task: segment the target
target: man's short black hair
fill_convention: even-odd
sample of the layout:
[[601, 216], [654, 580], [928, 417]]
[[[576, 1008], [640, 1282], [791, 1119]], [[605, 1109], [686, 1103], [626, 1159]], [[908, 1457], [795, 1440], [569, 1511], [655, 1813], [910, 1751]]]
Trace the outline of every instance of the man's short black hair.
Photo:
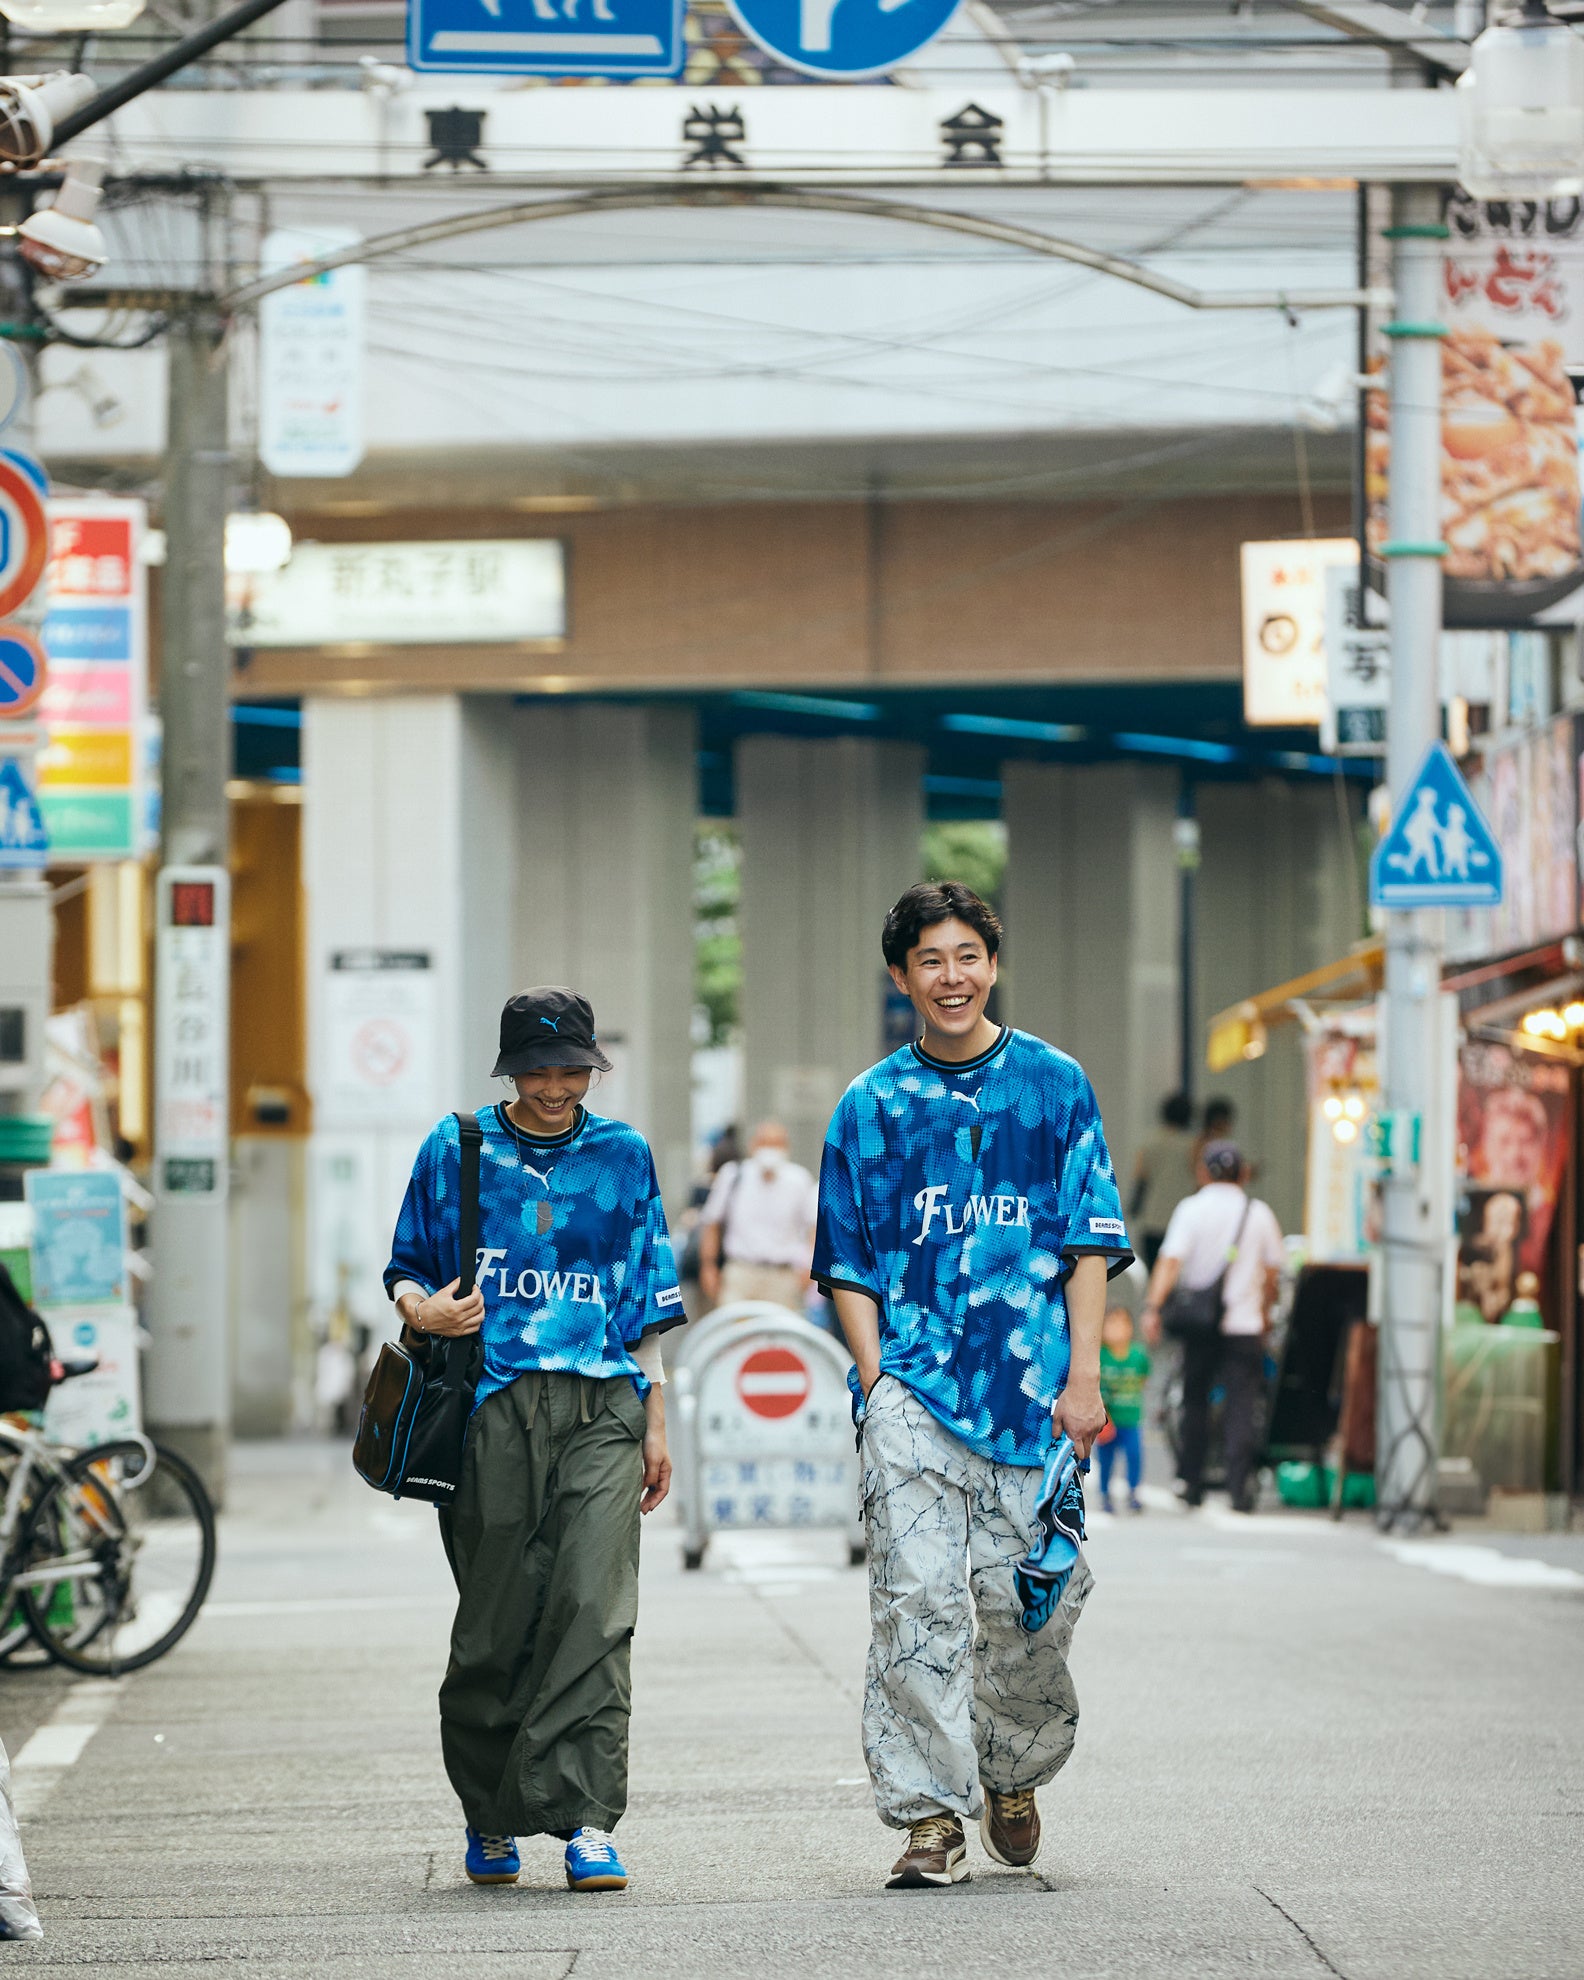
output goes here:
[[1161, 1107], [1161, 1118], [1165, 1124], [1177, 1128], [1188, 1128], [1192, 1119], [1192, 1106], [1187, 1094], [1178, 1092], [1164, 1100]]
[[918, 944], [925, 929], [956, 918], [975, 930], [992, 959], [998, 953], [1003, 927], [992, 909], [971, 889], [959, 882], [923, 882], [907, 889], [887, 915], [882, 935], [882, 950], [886, 963], [905, 970], [908, 953]]

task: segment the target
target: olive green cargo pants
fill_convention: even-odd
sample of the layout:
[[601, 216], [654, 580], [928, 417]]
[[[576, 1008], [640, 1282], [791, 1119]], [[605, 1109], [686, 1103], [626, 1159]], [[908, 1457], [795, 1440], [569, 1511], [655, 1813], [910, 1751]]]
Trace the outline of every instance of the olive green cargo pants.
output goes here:
[[636, 1621], [644, 1406], [631, 1382], [533, 1370], [487, 1399], [472, 1418], [458, 1497], [440, 1516], [442, 1535], [459, 1591], [448, 1668], [439, 1696], [444, 1762], [469, 1824], [484, 1833], [569, 1835], [581, 1825], [610, 1830], [626, 1809], [631, 1637]]

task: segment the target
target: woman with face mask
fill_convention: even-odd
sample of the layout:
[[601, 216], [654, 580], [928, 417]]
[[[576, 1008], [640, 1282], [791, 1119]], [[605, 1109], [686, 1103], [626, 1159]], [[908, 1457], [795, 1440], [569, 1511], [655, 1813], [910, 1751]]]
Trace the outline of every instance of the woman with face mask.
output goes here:
[[517, 1881], [520, 1836], [546, 1833], [564, 1841], [567, 1885], [586, 1892], [624, 1888], [628, 1877], [610, 1834], [626, 1807], [631, 1634], [637, 1618], [639, 1517], [664, 1501], [670, 1484], [658, 1336], [685, 1319], [652, 1153], [640, 1133], [583, 1106], [595, 1070], [609, 1070], [588, 1001], [569, 989], [542, 987], [511, 998], [502, 1013], [496, 1075], [509, 1079], [516, 1097], [478, 1113], [482, 1136], [476, 1288], [458, 1298], [460, 1142], [454, 1114], [433, 1130], [417, 1156], [384, 1279], [410, 1334], [482, 1335], [483, 1357], [457, 1498], [439, 1517], [459, 1596], [440, 1702], [443, 1758], [466, 1818], [465, 1872], [475, 1884]]
[[787, 1129], [772, 1120], [755, 1128], [747, 1159], [722, 1166], [701, 1215], [700, 1287], [709, 1305], [764, 1299], [801, 1313], [807, 1290], [817, 1204], [817, 1186], [810, 1172], [790, 1159]]

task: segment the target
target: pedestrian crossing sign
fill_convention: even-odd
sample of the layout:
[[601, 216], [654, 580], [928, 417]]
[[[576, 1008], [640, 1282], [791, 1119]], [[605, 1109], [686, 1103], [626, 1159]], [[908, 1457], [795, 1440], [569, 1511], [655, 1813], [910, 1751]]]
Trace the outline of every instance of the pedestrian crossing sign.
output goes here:
[[1503, 862], [1500, 848], [1444, 742], [1434, 742], [1403, 799], [1388, 832], [1375, 849], [1371, 864], [1371, 902], [1377, 907], [1402, 910], [1437, 907], [1491, 907], [1500, 903], [1503, 892]]
[[0, 758], [0, 869], [38, 869], [46, 864], [49, 841], [32, 781], [21, 759], [14, 757]]

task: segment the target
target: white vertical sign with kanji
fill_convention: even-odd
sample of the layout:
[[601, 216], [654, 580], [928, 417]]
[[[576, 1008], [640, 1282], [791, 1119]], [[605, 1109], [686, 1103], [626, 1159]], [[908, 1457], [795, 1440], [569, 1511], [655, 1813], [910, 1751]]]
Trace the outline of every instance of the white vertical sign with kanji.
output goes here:
[[[366, 268], [351, 265], [324, 272], [265, 297], [260, 308], [259, 455], [273, 474], [298, 477], [340, 477], [352, 472], [364, 453], [364, 369]], [[358, 244], [357, 231], [338, 227], [276, 229], [264, 239], [259, 267], [266, 276]]]
[[229, 1126], [229, 877], [223, 867], [196, 866], [161, 870], [157, 895], [155, 1114], [155, 1170], [158, 1193], [165, 1198], [223, 1198], [227, 1193]]

